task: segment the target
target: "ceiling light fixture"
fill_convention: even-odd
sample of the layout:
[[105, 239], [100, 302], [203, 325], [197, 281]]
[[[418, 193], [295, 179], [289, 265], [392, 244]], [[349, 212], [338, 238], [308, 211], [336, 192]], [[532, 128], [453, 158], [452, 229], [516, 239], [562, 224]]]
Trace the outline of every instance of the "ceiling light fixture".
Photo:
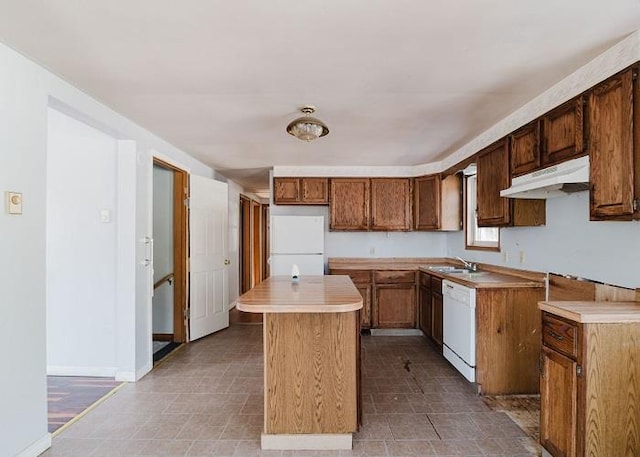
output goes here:
[[311, 116], [316, 110], [315, 106], [306, 105], [300, 108], [300, 110], [305, 115], [290, 122], [287, 128], [287, 132], [292, 135], [301, 140], [309, 142], [319, 137], [327, 135], [329, 131], [328, 127], [321, 121]]

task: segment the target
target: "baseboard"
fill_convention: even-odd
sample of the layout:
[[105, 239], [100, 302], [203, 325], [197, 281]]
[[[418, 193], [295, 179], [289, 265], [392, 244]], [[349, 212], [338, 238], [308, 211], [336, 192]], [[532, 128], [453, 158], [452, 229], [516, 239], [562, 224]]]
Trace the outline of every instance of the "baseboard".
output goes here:
[[116, 376], [117, 370], [115, 367], [79, 367], [57, 366], [47, 366], [47, 375], [54, 376], [77, 376], [100, 377], [112, 377]]
[[47, 434], [35, 442], [14, 457], [36, 457], [51, 447], [52, 441], [52, 436], [49, 432]]
[[136, 376], [135, 380], [136, 382], [146, 375], [147, 374], [153, 369], [153, 362], [150, 363], [141, 368], [136, 371]]
[[400, 328], [396, 329], [371, 329], [370, 331], [372, 336], [423, 336], [423, 332], [419, 329], [403, 329]]
[[152, 337], [154, 342], [155, 341], [168, 341], [170, 342], [174, 340], [174, 334], [172, 333], [153, 333]]

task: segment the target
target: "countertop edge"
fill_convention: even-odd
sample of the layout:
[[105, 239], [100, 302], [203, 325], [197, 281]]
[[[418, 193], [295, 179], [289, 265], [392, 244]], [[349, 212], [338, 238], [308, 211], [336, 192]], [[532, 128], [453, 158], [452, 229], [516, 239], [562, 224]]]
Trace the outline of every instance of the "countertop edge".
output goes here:
[[363, 308], [363, 302], [361, 299], [359, 302], [347, 303], [339, 305], [314, 305], [302, 306], [294, 304], [288, 305], [256, 305], [244, 304], [238, 301], [236, 303], [236, 308], [240, 311], [252, 313], [261, 313], [259, 314], [269, 313], [343, 313], [356, 311]]

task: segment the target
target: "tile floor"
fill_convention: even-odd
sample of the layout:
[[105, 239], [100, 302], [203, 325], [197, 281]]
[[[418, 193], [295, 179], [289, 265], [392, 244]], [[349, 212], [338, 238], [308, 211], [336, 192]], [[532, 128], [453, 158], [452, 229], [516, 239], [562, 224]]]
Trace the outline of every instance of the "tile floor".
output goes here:
[[233, 325], [228, 329], [183, 347], [139, 382], [127, 385], [54, 438], [52, 448], [44, 453], [44, 457], [205, 456], [263, 456], [286, 457], [311, 456], [524, 456], [539, 455], [538, 446], [505, 413], [493, 411], [474, 393], [472, 387], [421, 337], [363, 337], [363, 381], [364, 425], [354, 437], [353, 451], [261, 451], [259, 443], [263, 420], [262, 325]]

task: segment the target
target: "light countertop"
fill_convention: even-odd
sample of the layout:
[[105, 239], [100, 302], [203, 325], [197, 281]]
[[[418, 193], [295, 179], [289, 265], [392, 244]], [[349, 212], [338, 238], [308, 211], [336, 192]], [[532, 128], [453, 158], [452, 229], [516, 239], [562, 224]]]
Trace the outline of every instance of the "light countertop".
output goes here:
[[545, 301], [538, 304], [539, 308], [543, 311], [581, 323], [627, 323], [640, 322], [640, 302], [575, 301]]
[[237, 309], [244, 312], [261, 313], [338, 313], [356, 311], [362, 308], [363, 304], [362, 297], [348, 276], [340, 275], [332, 275], [328, 276], [303, 276], [293, 283], [290, 276], [273, 276], [265, 280], [238, 298], [236, 304]]

